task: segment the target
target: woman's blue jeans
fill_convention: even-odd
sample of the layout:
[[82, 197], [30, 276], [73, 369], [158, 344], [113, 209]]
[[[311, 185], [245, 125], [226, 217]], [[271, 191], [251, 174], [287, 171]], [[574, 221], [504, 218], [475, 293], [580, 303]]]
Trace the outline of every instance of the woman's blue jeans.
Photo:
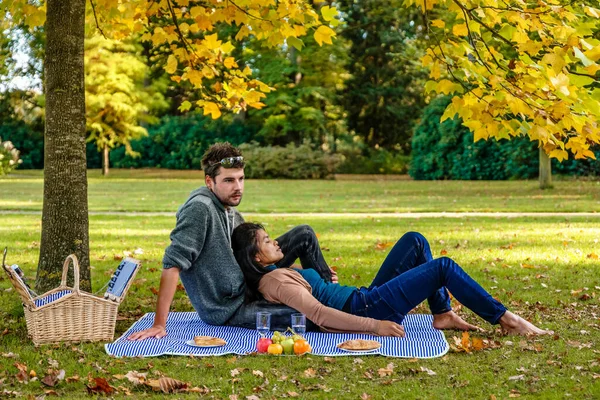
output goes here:
[[401, 323], [408, 312], [427, 299], [432, 314], [441, 314], [451, 310], [450, 298], [446, 287], [458, 301], [492, 324], [496, 324], [506, 311], [505, 307], [488, 293], [463, 270], [458, 264], [448, 257], [433, 259], [428, 241], [422, 234], [410, 232], [402, 236], [394, 246], [385, 260], [369, 288], [363, 287], [351, 298], [350, 312], [355, 315]]

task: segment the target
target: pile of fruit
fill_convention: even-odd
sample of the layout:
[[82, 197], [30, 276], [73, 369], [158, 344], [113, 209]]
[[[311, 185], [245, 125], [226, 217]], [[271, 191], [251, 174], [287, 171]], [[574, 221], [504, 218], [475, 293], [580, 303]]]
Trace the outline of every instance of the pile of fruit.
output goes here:
[[288, 355], [294, 355], [292, 354], [300, 355], [311, 351], [311, 346], [305, 338], [288, 328], [288, 329], [293, 335], [289, 336], [276, 330], [271, 338], [264, 337], [259, 339], [256, 346], [258, 353], [266, 353], [275, 355], [279, 355], [283, 354]]

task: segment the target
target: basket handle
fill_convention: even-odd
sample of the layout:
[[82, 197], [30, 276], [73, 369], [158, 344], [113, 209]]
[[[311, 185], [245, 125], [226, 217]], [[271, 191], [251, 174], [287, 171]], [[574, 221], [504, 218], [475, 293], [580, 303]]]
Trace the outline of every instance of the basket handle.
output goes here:
[[63, 270], [61, 283], [61, 287], [66, 287], [67, 282], [67, 278], [69, 267], [69, 260], [71, 260], [73, 264], [74, 276], [74, 283], [73, 290], [79, 295], [79, 285], [80, 275], [79, 266], [77, 258], [75, 254], [70, 254], [72, 255], [67, 256], [63, 265]]

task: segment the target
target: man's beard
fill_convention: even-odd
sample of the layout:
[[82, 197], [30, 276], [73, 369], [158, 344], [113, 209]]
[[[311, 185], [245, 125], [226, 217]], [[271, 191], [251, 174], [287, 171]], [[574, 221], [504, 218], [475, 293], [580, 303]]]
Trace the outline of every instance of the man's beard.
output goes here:
[[[242, 193], [238, 193], [240, 194], [235, 194], [231, 196], [226, 199], [223, 199], [219, 198], [220, 202], [225, 206], [231, 206], [235, 207], [235, 206], [239, 205], [242, 199]], [[239, 196], [239, 199], [233, 199], [233, 197]]]

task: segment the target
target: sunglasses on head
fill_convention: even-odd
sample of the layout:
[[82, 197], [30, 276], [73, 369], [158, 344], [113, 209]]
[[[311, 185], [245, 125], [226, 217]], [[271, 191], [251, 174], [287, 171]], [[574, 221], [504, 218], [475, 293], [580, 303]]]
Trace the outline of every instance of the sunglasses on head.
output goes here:
[[243, 156], [236, 156], [234, 157], [228, 157], [224, 158], [215, 164], [215, 166], [219, 164], [225, 168], [232, 168], [237, 164], [243, 162]]

